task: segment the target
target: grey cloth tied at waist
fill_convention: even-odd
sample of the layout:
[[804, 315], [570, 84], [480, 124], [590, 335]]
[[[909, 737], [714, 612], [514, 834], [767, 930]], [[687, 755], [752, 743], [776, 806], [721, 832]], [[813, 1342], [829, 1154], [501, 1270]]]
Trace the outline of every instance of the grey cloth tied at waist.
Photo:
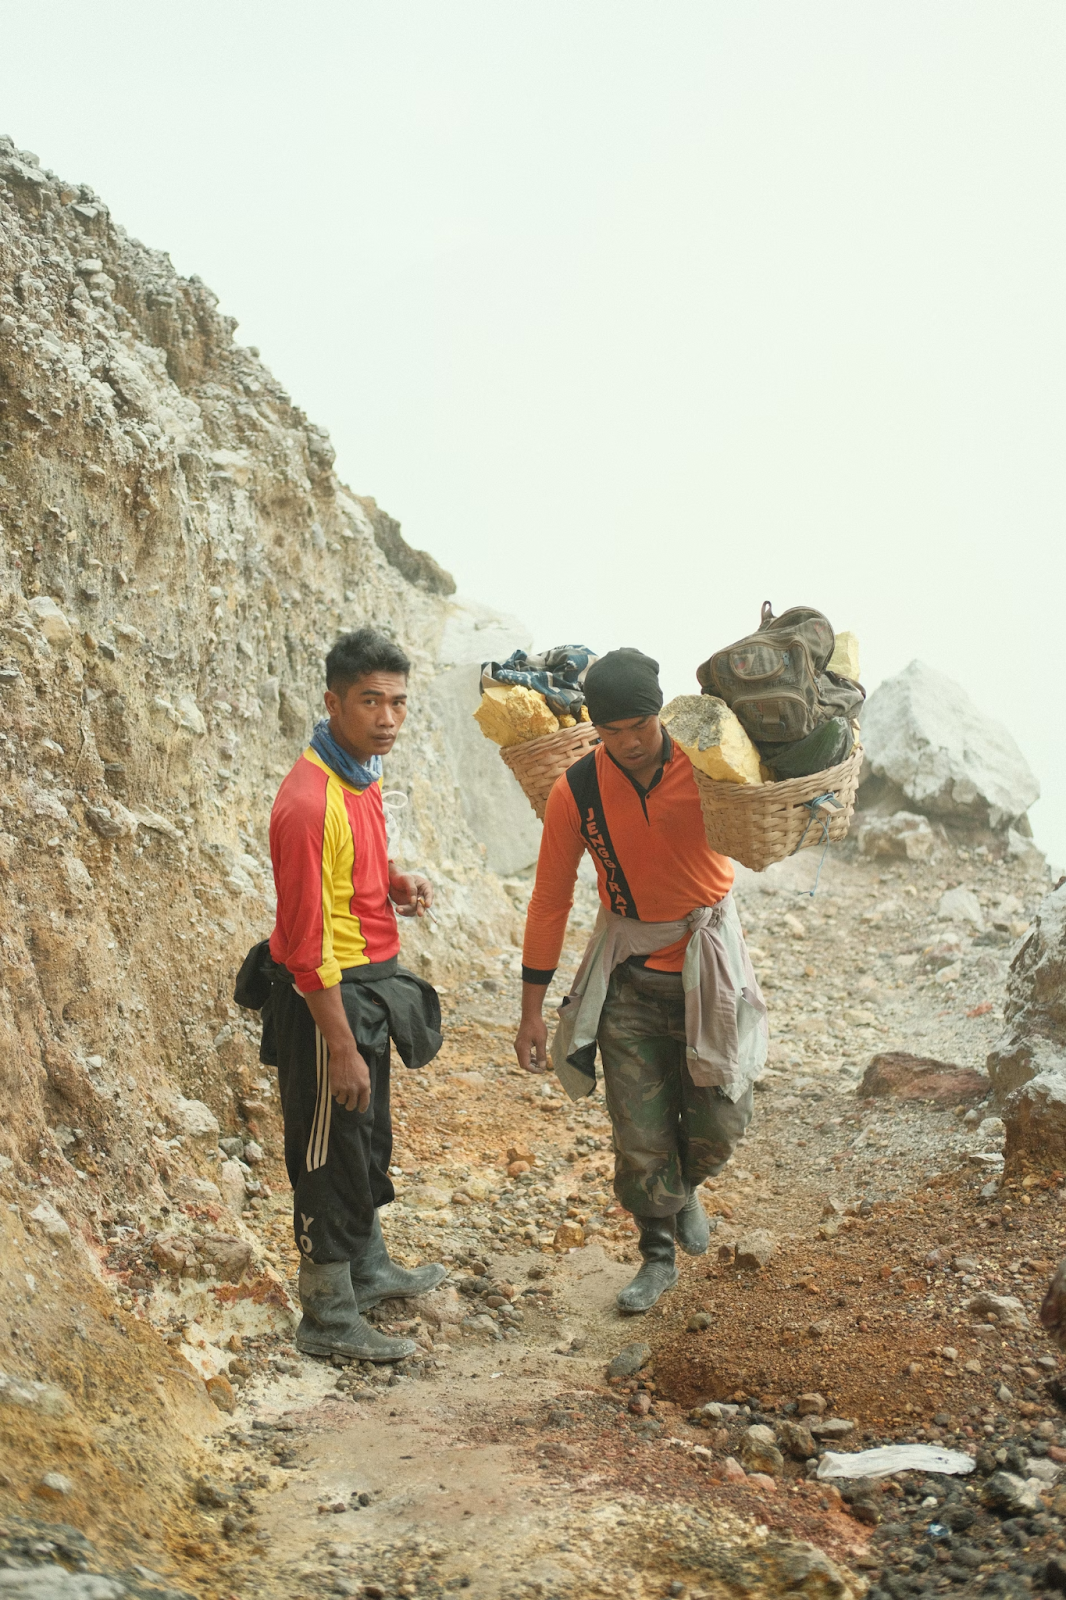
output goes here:
[[549, 1048], [552, 1067], [572, 1100], [589, 1094], [594, 1087], [598, 1025], [613, 970], [632, 956], [649, 956], [689, 935], [681, 975], [685, 1006], [687, 1068], [696, 1086], [720, 1088], [734, 1103], [762, 1073], [768, 1049], [767, 1009], [752, 966], [731, 892], [713, 906], [696, 908], [682, 921], [648, 923], [615, 915], [602, 907], [571, 989], [557, 1010], [558, 1022]]

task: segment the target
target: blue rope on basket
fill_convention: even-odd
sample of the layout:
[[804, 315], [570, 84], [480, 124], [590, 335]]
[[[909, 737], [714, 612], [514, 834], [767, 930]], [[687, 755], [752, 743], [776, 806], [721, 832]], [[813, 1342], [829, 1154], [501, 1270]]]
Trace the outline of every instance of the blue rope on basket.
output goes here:
[[811, 899], [815, 896], [829, 845], [829, 818], [826, 814], [819, 817], [815, 814], [823, 808], [843, 809], [841, 802], [837, 799], [835, 791], [829, 791], [808, 801], [802, 802], [803, 806], [810, 811], [810, 817], [802, 835], [792, 854], [797, 853], [803, 847], [807, 834], [814, 823], [819, 820], [823, 828], [823, 847], [814, 884], [808, 894]]

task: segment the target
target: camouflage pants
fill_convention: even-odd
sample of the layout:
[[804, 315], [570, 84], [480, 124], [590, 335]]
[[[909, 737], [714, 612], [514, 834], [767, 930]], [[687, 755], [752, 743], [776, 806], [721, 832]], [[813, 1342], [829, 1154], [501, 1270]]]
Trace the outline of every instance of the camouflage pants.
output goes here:
[[[614, 1192], [620, 1204], [637, 1216], [663, 1217], [676, 1214], [684, 1204], [689, 1190], [722, 1169], [733, 1153], [752, 1116], [753, 1095], [750, 1087], [735, 1104], [720, 1088], [695, 1086], [686, 1064], [685, 1006], [680, 984], [622, 966], [613, 972], [598, 1029], [606, 1102], [612, 1123], [615, 1158]], [[646, 992], [653, 987], [663, 991], [660, 995]]]

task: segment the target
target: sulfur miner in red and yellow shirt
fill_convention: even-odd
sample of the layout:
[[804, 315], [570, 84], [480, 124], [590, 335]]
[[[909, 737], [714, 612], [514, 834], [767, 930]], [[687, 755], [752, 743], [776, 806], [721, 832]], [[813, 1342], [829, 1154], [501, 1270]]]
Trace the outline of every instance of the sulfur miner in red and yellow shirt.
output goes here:
[[385, 1337], [361, 1315], [384, 1298], [424, 1294], [445, 1278], [443, 1265], [406, 1270], [389, 1260], [378, 1211], [395, 1197], [391, 1179], [390, 1040], [408, 1068], [422, 1066], [440, 1050], [440, 1006], [433, 987], [400, 966], [397, 915], [422, 915], [432, 903], [432, 887], [423, 876], [398, 873], [388, 857], [381, 784], [382, 764], [407, 714], [409, 660], [392, 640], [368, 627], [339, 639], [327, 657], [325, 702], [328, 713], [279, 789], [271, 814], [270, 844], [277, 898], [276, 924], [268, 945], [248, 957], [264, 984], [262, 1058], [278, 1067], [285, 1132], [286, 1164], [294, 1192], [294, 1231], [300, 1255], [299, 1292], [303, 1313], [295, 1342], [305, 1353], [386, 1362], [405, 1358], [417, 1348], [411, 1340]]
[[691, 764], [658, 720], [662, 702], [657, 663], [635, 649], [612, 650], [589, 668], [584, 681], [586, 706], [602, 742], [558, 778], [548, 798], [534, 888], [527, 914], [523, 955], [523, 1010], [514, 1048], [524, 1069], [543, 1072], [547, 1064], [547, 1032], [541, 1009], [560, 956], [580, 861], [587, 852], [595, 867], [602, 910], [552, 1040], [551, 1064], [573, 1098], [592, 1092], [599, 1051], [615, 1153], [615, 1195], [637, 1220], [643, 1266], [617, 1298], [623, 1312], [646, 1312], [677, 1279], [675, 1240], [690, 1255], [706, 1252], [710, 1228], [697, 1191], [700, 1183], [728, 1162], [752, 1115], [754, 1081], [764, 1066], [767, 1047], [766, 1013], [732, 898], [733, 864], [708, 847]]

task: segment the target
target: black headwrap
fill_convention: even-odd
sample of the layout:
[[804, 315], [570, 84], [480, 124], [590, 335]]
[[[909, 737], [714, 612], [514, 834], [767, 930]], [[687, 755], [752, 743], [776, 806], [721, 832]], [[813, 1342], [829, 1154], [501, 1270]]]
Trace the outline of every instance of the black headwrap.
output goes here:
[[589, 667], [584, 680], [584, 692], [589, 718], [593, 724], [608, 724], [627, 719], [658, 714], [664, 698], [658, 680], [659, 663], [635, 648], [624, 647], [607, 653]]

